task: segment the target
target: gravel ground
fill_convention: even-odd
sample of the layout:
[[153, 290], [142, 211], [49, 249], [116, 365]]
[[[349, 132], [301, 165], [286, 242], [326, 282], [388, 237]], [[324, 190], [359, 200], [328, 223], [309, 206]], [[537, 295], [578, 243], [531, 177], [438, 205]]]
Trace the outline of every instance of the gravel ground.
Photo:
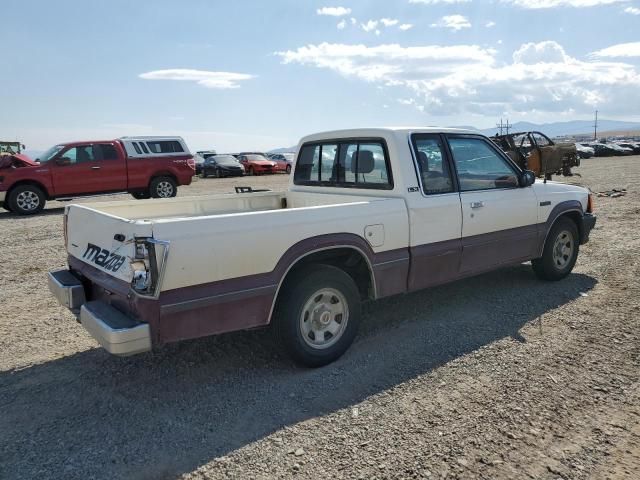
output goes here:
[[[572, 181], [599, 191], [625, 187], [629, 192], [621, 198], [597, 198], [598, 223], [589, 243], [583, 247], [574, 274], [559, 283], [537, 282], [527, 264], [451, 284], [367, 305], [359, 338], [343, 358], [326, 368], [311, 370], [295, 368], [280, 352], [267, 331], [243, 332], [171, 345], [160, 351], [124, 359], [109, 356], [47, 292], [45, 273], [66, 263], [62, 240], [62, 204], [53, 201], [42, 215], [27, 219], [0, 212], [0, 478], [124, 478], [129, 479], [188, 478], [432, 478], [639, 479], [640, 468], [640, 284], [638, 280], [640, 244], [640, 157], [585, 160]], [[225, 180], [207, 179], [180, 189], [180, 196], [231, 190], [235, 184], [285, 188], [286, 175]]]

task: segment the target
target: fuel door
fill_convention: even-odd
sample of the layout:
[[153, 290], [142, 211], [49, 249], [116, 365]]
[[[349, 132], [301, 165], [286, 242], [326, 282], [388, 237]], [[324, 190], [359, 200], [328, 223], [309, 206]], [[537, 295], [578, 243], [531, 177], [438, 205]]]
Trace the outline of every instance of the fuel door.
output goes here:
[[384, 224], [367, 225], [364, 230], [365, 237], [372, 247], [379, 247], [383, 245], [385, 239]]

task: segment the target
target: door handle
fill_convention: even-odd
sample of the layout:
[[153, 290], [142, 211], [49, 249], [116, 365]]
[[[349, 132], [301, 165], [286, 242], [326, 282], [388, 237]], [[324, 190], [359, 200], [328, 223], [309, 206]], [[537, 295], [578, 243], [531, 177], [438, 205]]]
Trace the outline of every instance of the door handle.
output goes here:
[[484, 202], [480, 201], [475, 201], [477, 202], [471, 202], [470, 206], [474, 209], [483, 207], [484, 206]]
[[91, 169], [94, 170], [98, 170], [102, 167], [98, 166], [92, 166]]

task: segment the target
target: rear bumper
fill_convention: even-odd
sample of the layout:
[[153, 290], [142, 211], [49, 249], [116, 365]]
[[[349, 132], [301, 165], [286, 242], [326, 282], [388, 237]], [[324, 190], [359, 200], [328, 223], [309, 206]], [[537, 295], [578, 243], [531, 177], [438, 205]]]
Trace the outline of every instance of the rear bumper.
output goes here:
[[589, 234], [594, 227], [596, 223], [597, 217], [589, 213], [585, 213], [582, 218], [582, 227], [580, 230], [580, 244], [584, 244], [588, 242], [589, 238]]
[[82, 305], [80, 312], [80, 321], [85, 328], [100, 344], [106, 350], [113, 355], [122, 356], [127, 356], [152, 350], [149, 324], [138, 322], [125, 315], [111, 306], [101, 301], [92, 301]]
[[68, 308], [79, 317], [80, 322], [84, 327], [99, 343], [109, 353], [120, 356], [127, 356], [151, 350], [152, 344], [149, 324], [136, 321], [103, 301], [93, 301], [87, 302], [83, 284], [71, 271], [65, 269], [48, 273], [49, 289], [62, 305]]

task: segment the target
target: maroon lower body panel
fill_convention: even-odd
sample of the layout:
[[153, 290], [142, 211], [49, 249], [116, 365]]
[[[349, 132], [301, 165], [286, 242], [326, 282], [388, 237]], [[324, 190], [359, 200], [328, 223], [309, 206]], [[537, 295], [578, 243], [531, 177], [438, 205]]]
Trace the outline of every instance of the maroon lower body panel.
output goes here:
[[459, 275], [462, 252], [462, 244], [461, 239], [455, 239], [417, 246], [411, 248], [411, 264], [408, 282], [408, 290], [413, 291], [445, 283], [456, 279]]

